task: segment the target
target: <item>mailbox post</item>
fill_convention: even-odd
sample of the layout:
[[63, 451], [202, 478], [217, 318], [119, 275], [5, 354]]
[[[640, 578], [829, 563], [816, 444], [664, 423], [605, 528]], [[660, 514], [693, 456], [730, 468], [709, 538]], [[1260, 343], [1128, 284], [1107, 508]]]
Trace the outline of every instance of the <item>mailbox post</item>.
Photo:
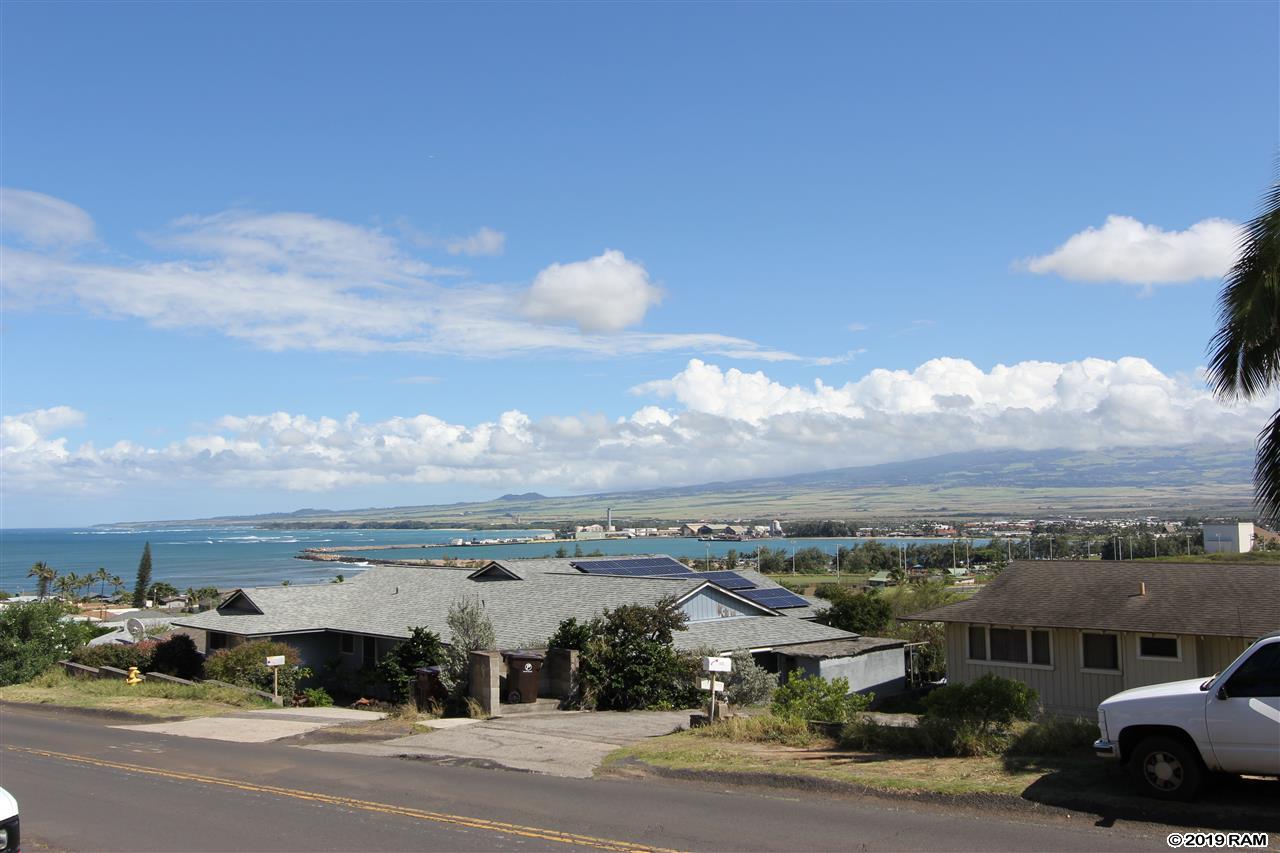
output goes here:
[[279, 667], [285, 665], [285, 655], [266, 656], [265, 662], [267, 667], [271, 668], [273, 676], [273, 695], [278, 698], [279, 697], [278, 686], [278, 677]]
[[716, 673], [722, 672], [727, 673], [732, 671], [732, 661], [730, 657], [725, 656], [703, 657], [703, 670], [709, 673], [708, 685], [709, 693], [709, 721], [714, 722], [716, 718], [716, 691], [725, 689], [723, 683], [716, 680]]

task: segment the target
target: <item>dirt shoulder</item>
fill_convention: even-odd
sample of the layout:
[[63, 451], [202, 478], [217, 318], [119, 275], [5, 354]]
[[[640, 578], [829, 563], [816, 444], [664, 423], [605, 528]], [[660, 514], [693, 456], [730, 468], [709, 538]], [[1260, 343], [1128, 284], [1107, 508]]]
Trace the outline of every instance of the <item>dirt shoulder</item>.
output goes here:
[[733, 742], [685, 732], [618, 749], [606, 758], [600, 773], [616, 775], [650, 775], [673, 779], [877, 797], [900, 801], [1038, 815], [1051, 812], [1087, 816], [1104, 825], [1118, 820], [1207, 829], [1280, 832], [1280, 815], [1274, 807], [1280, 795], [1280, 780], [1230, 779], [1216, 783], [1194, 804], [1165, 803], [1133, 795], [1121, 772], [1088, 755], [1046, 762], [1017, 761], [1001, 758], [925, 758], [840, 751], [829, 743], [806, 749], [767, 744]]

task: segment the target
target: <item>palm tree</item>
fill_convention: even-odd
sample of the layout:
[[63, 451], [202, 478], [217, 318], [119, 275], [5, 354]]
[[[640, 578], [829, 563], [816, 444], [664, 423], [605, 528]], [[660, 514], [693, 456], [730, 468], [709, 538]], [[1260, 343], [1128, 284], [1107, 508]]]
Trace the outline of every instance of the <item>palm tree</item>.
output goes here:
[[[1219, 329], [1210, 343], [1209, 381], [1216, 395], [1223, 400], [1251, 399], [1280, 386], [1280, 184], [1278, 180], [1265, 196], [1260, 214], [1245, 225], [1238, 259], [1228, 274], [1219, 301]], [[1270, 520], [1280, 516], [1280, 409], [1259, 434], [1254, 470], [1255, 503], [1261, 519]]]
[[80, 586], [80, 579], [74, 572], [70, 572], [57, 577], [53, 584], [60, 594], [65, 600], [75, 601], [75, 597], [73, 591], [78, 590]]
[[105, 598], [105, 586], [110, 577], [110, 576], [105, 567], [100, 567], [92, 574], [92, 578], [100, 583], [100, 595]]
[[57, 571], [44, 561], [39, 561], [34, 564], [27, 574], [27, 577], [34, 577], [37, 581], [37, 594], [39, 599], [43, 600], [48, 594], [50, 584], [57, 575]]

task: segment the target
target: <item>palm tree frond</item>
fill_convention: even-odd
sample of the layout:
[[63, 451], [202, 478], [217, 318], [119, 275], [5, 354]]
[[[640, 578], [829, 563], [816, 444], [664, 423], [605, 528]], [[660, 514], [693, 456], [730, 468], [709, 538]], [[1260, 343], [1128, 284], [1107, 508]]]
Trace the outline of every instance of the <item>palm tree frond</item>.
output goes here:
[[1264, 198], [1261, 213], [1244, 226], [1238, 260], [1228, 274], [1219, 301], [1219, 328], [1209, 345], [1209, 383], [1218, 397], [1225, 399], [1254, 397], [1280, 382], [1280, 184], [1278, 180]]
[[1280, 516], [1280, 410], [1278, 410], [1259, 435], [1255, 464], [1255, 504], [1261, 521], [1269, 526], [1271, 522]]

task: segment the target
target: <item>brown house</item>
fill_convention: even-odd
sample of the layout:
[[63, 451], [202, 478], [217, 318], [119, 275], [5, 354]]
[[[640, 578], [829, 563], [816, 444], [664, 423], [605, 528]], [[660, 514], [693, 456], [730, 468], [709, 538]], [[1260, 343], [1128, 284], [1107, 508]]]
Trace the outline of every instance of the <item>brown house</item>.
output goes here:
[[1221, 670], [1254, 640], [1280, 628], [1280, 565], [1249, 564], [1238, 565], [1092, 561], [1026, 561], [1014, 563], [974, 597], [905, 618], [915, 621], [945, 622], [948, 682], [965, 684], [989, 672], [1023, 681], [1038, 691], [1044, 708], [1051, 712], [1093, 716], [1098, 702], [1122, 690], [1155, 683], [1207, 677]]

